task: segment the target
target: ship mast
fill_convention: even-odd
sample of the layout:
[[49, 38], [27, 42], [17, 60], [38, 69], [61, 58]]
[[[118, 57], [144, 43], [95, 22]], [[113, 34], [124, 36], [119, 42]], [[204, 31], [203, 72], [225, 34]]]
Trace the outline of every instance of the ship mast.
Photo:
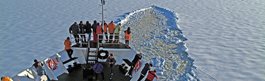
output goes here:
[[[101, 0], [102, 12], [101, 11], [102, 15], [102, 28], [104, 31], [104, 10], [105, 0]], [[104, 32], [103, 35], [103, 40], [105, 36], [104, 37]]]
[[102, 15], [102, 29], [104, 26], [104, 10], [105, 0], [101, 0], [102, 12], [101, 11]]
[[[102, 18], [101, 25], [102, 29], [104, 29], [104, 10], [105, 0], [101, 0], [101, 5], [102, 9], [101, 14]], [[101, 39], [104, 40], [104, 36], [105, 37], [103, 32], [102, 36], [103, 38]], [[99, 50], [99, 45], [98, 43], [97, 49]], [[101, 42], [103, 43], [104, 41]]]
[[[103, 30], [104, 28], [104, 10], [105, 0], [101, 0], [101, 5], [102, 9], [101, 13], [102, 17], [102, 26], [101, 26]], [[87, 53], [86, 62], [88, 64], [89, 57], [90, 47], [90, 42], [88, 42], [87, 51], [88, 49]], [[97, 49], [99, 52], [99, 42], [98, 40]], [[102, 37], [104, 38], [105, 36]], [[102, 34], [104, 35], [104, 33]]]

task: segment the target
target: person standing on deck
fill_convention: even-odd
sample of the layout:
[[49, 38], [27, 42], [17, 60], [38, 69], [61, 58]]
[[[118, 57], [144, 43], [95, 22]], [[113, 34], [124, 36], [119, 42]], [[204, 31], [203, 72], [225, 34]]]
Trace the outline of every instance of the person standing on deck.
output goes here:
[[130, 28], [129, 26], [125, 32], [124, 30], [125, 36], [125, 43], [127, 46], [128, 48], [129, 46], [129, 42], [131, 38], [131, 33]]
[[96, 38], [97, 40], [96, 31], [97, 25], [97, 21], [95, 19], [92, 26], [93, 32], [93, 45], [91, 46], [95, 46], [97, 41]]
[[[36, 77], [35, 80], [38, 81], [47, 81], [48, 79], [45, 72], [43, 65], [43, 64], [35, 59], [34, 61], [35, 63], [33, 64], [36, 70], [36, 72], [39, 77]], [[36, 67], [35, 65], [36, 64]]]
[[[34, 59], [34, 64], [31, 66], [35, 66], [33, 67], [35, 68], [37, 73], [40, 77], [35, 78], [35, 80], [40, 81], [38, 80], [43, 81], [47, 81], [47, 75], [46, 77], [45, 72], [42, 66], [44, 65], [39, 61], [36, 59]], [[5, 80], [4, 79], [4, 81], [5, 81]]]
[[108, 30], [110, 35], [110, 39], [109, 37], [110, 42], [112, 42], [114, 34], [113, 34], [115, 29], [115, 25], [113, 21], [111, 21], [108, 26], [109, 30]]
[[142, 53], [138, 53], [138, 55], [137, 53], [132, 61], [132, 65], [129, 71], [129, 75], [132, 75], [132, 72], [135, 67], [135, 66], [138, 61], [139, 63], [142, 57]]
[[88, 81], [93, 81], [93, 78], [95, 74], [95, 72], [94, 72], [92, 67], [90, 65], [88, 68], [88, 75], [87, 73], [88, 77]]
[[107, 63], [110, 65], [111, 71], [112, 74], [112, 68], [116, 62], [116, 61], [112, 53], [111, 53], [109, 57], [107, 59]]
[[121, 26], [120, 22], [115, 28], [114, 31], [115, 38], [114, 36], [114, 42], [117, 43], [119, 42], [119, 37]]
[[92, 30], [91, 29], [92, 27], [90, 23], [88, 22], [90, 21], [86, 21], [85, 27], [85, 31], [88, 35], [88, 37], [87, 41], [89, 42], [91, 38], [91, 34]]
[[[97, 27], [96, 27], [96, 39], [99, 40], [100, 43], [102, 42], [102, 38], [104, 37], [102, 35], [103, 34], [103, 30], [100, 24], [99, 23], [97, 23]], [[99, 38], [99, 39], [98, 38]]]
[[34, 64], [31, 66], [35, 66], [33, 67], [37, 68], [39, 63], [41, 63], [36, 59], [34, 59]]
[[103, 69], [104, 69], [103, 65], [96, 60], [96, 62], [93, 66], [93, 69], [96, 74], [96, 79], [98, 79], [98, 74], [99, 76], [99, 73], [104, 81], [104, 74]]
[[108, 29], [108, 25], [104, 20], [104, 30], [103, 30], [105, 35], [106, 41], [110, 40], [108, 38], [108, 32], [107, 34]]
[[75, 21], [74, 24], [73, 23], [69, 29], [69, 32], [71, 35], [72, 33], [75, 39], [76, 44], [79, 44], [79, 34], [78, 36], [79, 31], [79, 27]]
[[70, 59], [72, 59], [73, 50], [71, 48], [71, 42], [69, 37], [67, 37], [64, 42], [65, 47], [65, 51], [66, 51]]
[[36, 70], [37, 74], [37, 75], [41, 76], [45, 74], [43, 67], [43, 64], [35, 59], [34, 62], [36, 63], [33, 64]]
[[153, 80], [155, 76], [157, 80], [158, 78], [156, 74], [156, 70], [153, 71], [149, 71], [147, 76], [145, 80], [146, 81], [153, 81]]
[[79, 34], [80, 34], [82, 44], [84, 42], [86, 42], [85, 32], [85, 28], [83, 23], [84, 22], [80, 21], [79, 26], [80, 30]]
[[147, 63], [146, 63], [143, 69], [142, 70], [139, 78], [138, 81], [141, 81], [150, 69], [152, 65], [151, 65]]

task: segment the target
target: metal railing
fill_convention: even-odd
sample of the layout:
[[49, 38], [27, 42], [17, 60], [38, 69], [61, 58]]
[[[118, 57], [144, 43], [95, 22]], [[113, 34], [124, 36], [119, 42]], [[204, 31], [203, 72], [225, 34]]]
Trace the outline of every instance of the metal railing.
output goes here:
[[[90, 44], [91, 38], [93, 38], [92, 32], [91, 35], [90, 39], [88, 39], [89, 35], [86, 33], [84, 34], [78, 34], [78, 38], [75, 38], [72, 33], [71, 35], [70, 33], [70, 39], [72, 43], [75, 42], [75, 44], [80, 44], [81, 48], [83, 46], [81, 45], [87, 44], [89, 47], [90, 49]], [[86, 39], [83, 39], [81, 35], [84, 35]], [[74, 41], [77, 39], [78, 41], [79, 42]], [[82, 41], [82, 40], [86, 40], [87, 41]]]
[[[97, 45], [97, 46], [105, 44], [111, 45], [112, 43], [112, 45], [119, 44], [120, 40], [120, 38], [119, 34], [109, 34], [107, 35], [108, 39], [107, 41], [103, 40], [106, 39], [106, 34], [98, 34], [97, 37], [97, 41], [96, 39]], [[78, 43], [79, 44], [81, 45], [86, 44], [90, 46], [90, 41], [94, 41], [95, 40], [93, 35], [91, 32], [91, 36], [89, 41], [88, 39], [89, 35], [87, 34], [78, 34], [79, 37], [78, 38], [74, 38], [71, 34], [70, 36], [71, 42], [75, 42], [77, 44], [75, 41], [75, 39], [79, 40]], [[86, 39], [84, 39], [80, 36], [83, 35], [84, 35]], [[86, 42], [85, 42], [81, 40], [86, 40]], [[109, 38], [112, 37], [112, 39]]]
[[[107, 43], [104, 39], [104, 38], [107, 39], [105, 37], [107, 36], [104, 34], [98, 34], [97, 37], [98, 41], [97, 39], [97, 46], [98, 48], [101, 44], [103, 46], [105, 44], [112, 45], [119, 44], [119, 39], [120, 41], [119, 37], [120, 39], [119, 34], [109, 34], [108, 36], [109, 40], [107, 40]], [[112, 36], [112, 39], [109, 38]]]

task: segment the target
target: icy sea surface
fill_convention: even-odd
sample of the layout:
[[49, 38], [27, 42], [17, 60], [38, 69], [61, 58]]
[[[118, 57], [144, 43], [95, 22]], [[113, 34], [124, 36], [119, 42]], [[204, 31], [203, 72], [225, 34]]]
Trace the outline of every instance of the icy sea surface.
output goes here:
[[[188, 39], [187, 44], [190, 56], [194, 59], [195, 66], [200, 70], [214, 77], [219, 81], [264, 81], [265, 71], [265, 32], [265, 1], [263, 0], [166, 0], [168, 1], [160, 0], [137, 0], [139, 1], [131, 0], [108, 0], [106, 6], [106, 21], [108, 22], [116, 19], [123, 14], [131, 11], [156, 5], [170, 9], [177, 13], [180, 20], [178, 22], [184, 34]], [[33, 59], [37, 58], [42, 60], [47, 57], [50, 56], [63, 49], [63, 41], [66, 36], [69, 36], [68, 31], [69, 26], [75, 21], [100, 19], [100, 5], [99, 7], [100, 0], [22, 0], [1, 0], [0, 3], [0, 70], [0, 76], [6, 75], [12, 76], [25, 68], [31, 66]]]

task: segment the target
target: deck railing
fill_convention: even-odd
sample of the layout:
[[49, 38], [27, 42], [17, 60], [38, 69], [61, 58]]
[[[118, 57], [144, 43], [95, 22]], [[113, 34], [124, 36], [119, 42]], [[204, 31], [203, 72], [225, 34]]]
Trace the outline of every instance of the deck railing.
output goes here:
[[[98, 34], [97, 39], [98, 39], [97, 42], [97, 47], [104, 45], [112, 45], [119, 44], [119, 40], [120, 40], [119, 38], [119, 34], [109, 34], [108, 38], [110, 39], [108, 40], [104, 40], [104, 38], [107, 39], [105, 37], [107, 36], [104, 34]], [[109, 38], [112, 36], [112, 39]]]
[[[77, 42], [81, 45], [86, 45], [90, 46], [90, 44], [91, 46], [90, 41], [95, 42], [97, 43], [97, 47], [101, 46], [102, 45], [116, 45], [120, 43], [120, 38], [119, 34], [109, 34], [107, 35], [108, 39], [107, 41], [106, 37], [106, 34], [98, 34], [97, 36], [97, 40], [95, 40], [93, 34], [91, 34], [91, 37], [89, 41], [88, 38], [89, 37], [88, 34], [78, 34], [79, 38], [76, 39], [80, 40]], [[71, 42], [75, 42], [75, 38], [71, 35], [70, 36]], [[81, 37], [81, 35], [83, 35], [87, 38], [85, 39], [87, 41], [85, 42], [81, 40], [85, 40]], [[109, 38], [112, 37], [112, 39]], [[105, 38], [106, 40], [104, 40]]]

